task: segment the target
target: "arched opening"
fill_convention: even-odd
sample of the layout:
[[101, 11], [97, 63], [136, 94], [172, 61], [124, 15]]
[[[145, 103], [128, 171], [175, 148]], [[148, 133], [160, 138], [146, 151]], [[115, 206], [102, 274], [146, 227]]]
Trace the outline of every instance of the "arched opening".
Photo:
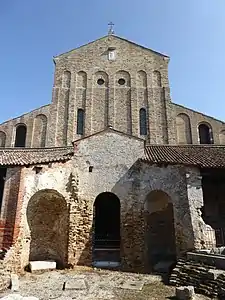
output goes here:
[[112, 266], [114, 267], [119, 265], [120, 259], [120, 201], [116, 195], [109, 192], [105, 192], [98, 195], [95, 201], [94, 206], [94, 211], [93, 222], [94, 226], [93, 239], [93, 259], [94, 265], [99, 266]]
[[174, 222], [173, 205], [169, 196], [164, 192], [160, 190], [156, 190], [149, 193], [146, 198], [145, 207], [146, 238], [145, 242], [146, 248], [146, 263], [149, 270], [152, 270], [154, 266], [158, 263], [162, 261], [176, 261], [176, 250], [175, 235]]
[[71, 72], [69, 71], [65, 71], [63, 74], [63, 87], [66, 88], [70, 88], [71, 78]]
[[198, 127], [199, 134], [199, 138], [200, 144], [213, 144], [213, 139], [212, 130], [210, 126], [206, 124], [200, 124]]
[[21, 124], [22, 125], [18, 125], [16, 128], [15, 145], [15, 147], [25, 147], [26, 143], [26, 139], [27, 129], [25, 125]]
[[46, 115], [42, 114], [40, 114], [36, 116], [34, 120], [33, 133], [33, 141], [32, 145], [34, 148], [38, 148], [45, 147], [46, 142], [47, 128], [47, 119]]
[[147, 76], [146, 72], [141, 70], [142, 71], [138, 71], [137, 74], [137, 86], [140, 87], [146, 88], [147, 86]]
[[31, 197], [27, 209], [27, 219], [30, 230], [31, 239], [29, 261], [35, 261], [39, 260], [41, 261], [52, 260], [57, 262], [57, 268], [62, 268], [66, 266], [68, 261], [68, 237], [69, 215], [68, 207], [64, 198], [61, 194], [54, 190], [41, 190]]
[[153, 87], [161, 87], [162, 85], [161, 78], [161, 74], [160, 72], [156, 70], [156, 71], [153, 72]]
[[81, 71], [77, 73], [76, 80], [76, 87], [78, 88], [82, 88], [86, 89], [87, 85], [87, 73], [83, 71]]
[[85, 114], [83, 109], [78, 109], [77, 114], [77, 134], [82, 135], [84, 134], [84, 122]]
[[139, 114], [140, 122], [139, 120], [140, 124], [140, 135], [147, 135], [147, 113], [145, 108], [141, 108]]
[[0, 147], [5, 147], [6, 140], [6, 136], [5, 132], [1, 131], [0, 132]]
[[219, 134], [219, 138], [220, 142], [221, 145], [225, 145], [225, 130], [221, 130]]
[[192, 144], [191, 126], [190, 120], [189, 116], [183, 113], [181, 113], [177, 115], [176, 120], [177, 136], [177, 140], [178, 144]]

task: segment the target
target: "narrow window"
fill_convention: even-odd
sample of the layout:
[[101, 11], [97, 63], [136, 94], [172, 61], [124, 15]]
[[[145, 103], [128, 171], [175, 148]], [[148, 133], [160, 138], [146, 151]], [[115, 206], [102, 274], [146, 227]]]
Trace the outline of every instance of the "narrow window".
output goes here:
[[141, 108], [140, 111], [140, 135], [147, 135], [147, 115], [146, 110], [145, 108]]
[[15, 143], [15, 147], [25, 147], [26, 141], [26, 137], [27, 129], [25, 125], [19, 125], [18, 127], [17, 125], [16, 132]]
[[205, 124], [200, 124], [198, 128], [199, 130], [199, 138], [200, 144], [213, 144], [213, 140], [212, 131], [210, 127]]
[[4, 190], [5, 180], [6, 174], [6, 170], [8, 169], [4, 168], [0, 168], [0, 208], [2, 207], [2, 203]]
[[113, 51], [109, 51], [108, 54], [108, 59], [112, 61], [113, 60], [115, 60], [115, 52]]
[[78, 109], [77, 116], [77, 134], [82, 135], [84, 134], [84, 110], [82, 109]]

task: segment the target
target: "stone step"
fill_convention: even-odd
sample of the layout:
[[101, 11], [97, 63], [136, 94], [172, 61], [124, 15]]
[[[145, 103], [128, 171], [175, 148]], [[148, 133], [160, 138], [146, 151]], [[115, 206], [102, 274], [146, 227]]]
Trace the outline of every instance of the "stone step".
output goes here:
[[29, 263], [29, 267], [31, 271], [31, 272], [47, 270], [52, 270], [56, 269], [56, 262], [54, 261], [30, 261]]

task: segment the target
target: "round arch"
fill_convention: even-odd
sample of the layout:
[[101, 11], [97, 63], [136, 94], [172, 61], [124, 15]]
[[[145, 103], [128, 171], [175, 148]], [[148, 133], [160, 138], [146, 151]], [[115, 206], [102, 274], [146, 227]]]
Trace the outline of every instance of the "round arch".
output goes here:
[[145, 235], [146, 257], [146, 264], [148, 269], [152, 269], [154, 265], [160, 261], [167, 260], [176, 260], [176, 248], [175, 235], [174, 220], [173, 205], [172, 200], [169, 195], [165, 192], [161, 190], [153, 190], [146, 196], [145, 203]]
[[55, 190], [45, 189], [46, 190], [41, 190], [34, 194], [29, 201], [27, 208], [27, 221], [29, 226], [31, 238], [29, 261], [44, 260], [52, 260], [56, 261], [58, 269], [66, 266], [68, 261], [68, 239], [69, 213], [67, 204], [63, 196]]
[[212, 127], [209, 123], [205, 122], [202, 122], [198, 124], [198, 128], [199, 140], [200, 144], [213, 144], [213, 132]]
[[15, 147], [25, 147], [26, 145], [27, 126], [25, 124], [21, 123], [20, 123], [16, 125], [15, 130], [16, 130], [15, 137]]

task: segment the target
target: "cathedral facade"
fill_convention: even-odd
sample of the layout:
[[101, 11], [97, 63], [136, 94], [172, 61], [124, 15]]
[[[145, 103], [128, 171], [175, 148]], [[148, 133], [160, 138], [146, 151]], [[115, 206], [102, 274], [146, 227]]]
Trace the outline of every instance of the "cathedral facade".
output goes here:
[[52, 103], [44, 106], [22, 116], [8, 121], [0, 125], [0, 147], [23, 147], [34, 148], [70, 146], [72, 141], [76, 140], [100, 131], [110, 126], [116, 130], [145, 139], [148, 144], [225, 144], [225, 123], [171, 102], [170, 95], [170, 87], [168, 77], [168, 71], [169, 57], [138, 45], [114, 35], [109, 35], [93, 42], [58, 56], [54, 58], [55, 70]]
[[168, 75], [169, 57], [111, 34], [54, 58], [55, 72], [52, 99], [51, 103], [24, 115], [0, 124], [0, 194], [1, 205], [0, 224], [0, 245], [4, 254], [0, 263], [12, 270], [22, 271], [33, 260], [54, 260], [59, 268], [79, 265], [119, 267], [125, 270], [152, 271], [157, 263], [163, 260], [170, 260], [174, 261], [188, 251], [215, 247], [225, 243], [217, 233], [225, 231], [225, 225], [223, 215], [225, 208], [223, 197], [225, 190], [224, 180], [225, 174], [225, 123], [211, 117], [171, 102]]

